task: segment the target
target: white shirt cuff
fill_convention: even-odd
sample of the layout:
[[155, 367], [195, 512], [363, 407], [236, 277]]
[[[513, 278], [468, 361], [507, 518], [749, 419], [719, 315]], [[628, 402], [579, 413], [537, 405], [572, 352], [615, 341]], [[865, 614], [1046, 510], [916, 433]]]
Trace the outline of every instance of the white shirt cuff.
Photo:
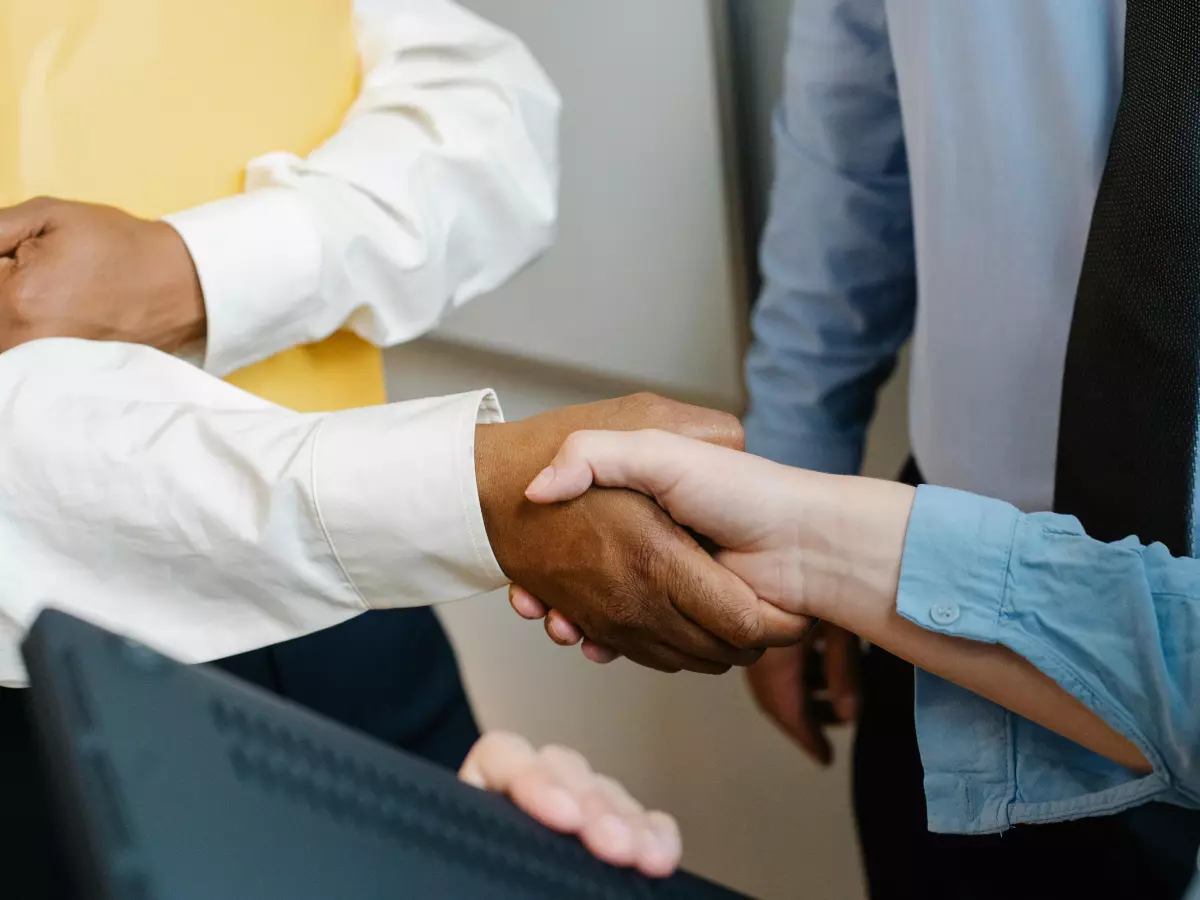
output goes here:
[[204, 369], [222, 377], [310, 339], [303, 324], [316, 318], [320, 313], [319, 285], [321, 261], [320, 235], [305, 204], [296, 191], [284, 188], [265, 188], [219, 200], [167, 216], [164, 220], [178, 231], [191, 254], [204, 295], [208, 324]]
[[490, 547], [484, 524], [475, 475], [474, 442], [476, 425], [504, 421], [495, 393], [488, 391], [348, 411], [330, 416], [320, 428], [314, 451], [313, 483], [319, 513], [329, 541], [345, 573], [370, 608], [386, 608], [428, 605], [458, 600], [497, 589], [508, 583]]

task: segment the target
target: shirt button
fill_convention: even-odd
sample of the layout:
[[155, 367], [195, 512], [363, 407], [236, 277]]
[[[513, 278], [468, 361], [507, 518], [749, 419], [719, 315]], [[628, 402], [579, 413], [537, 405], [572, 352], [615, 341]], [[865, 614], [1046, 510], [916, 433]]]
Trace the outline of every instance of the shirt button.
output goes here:
[[935, 605], [931, 608], [930, 615], [932, 620], [939, 625], [946, 626], [954, 624], [960, 617], [960, 609], [957, 604], [949, 603]]

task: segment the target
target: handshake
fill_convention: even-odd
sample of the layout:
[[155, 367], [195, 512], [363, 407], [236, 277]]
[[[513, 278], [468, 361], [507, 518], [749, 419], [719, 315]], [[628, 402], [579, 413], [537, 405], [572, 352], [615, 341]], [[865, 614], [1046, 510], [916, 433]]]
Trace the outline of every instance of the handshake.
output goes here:
[[766, 648], [792, 645], [803, 639], [814, 617], [858, 594], [894, 595], [911, 498], [911, 489], [790, 469], [743, 453], [743, 434], [735, 417], [647, 395], [558, 410], [515, 423], [477, 427], [476, 470], [485, 526], [499, 564], [512, 583], [509, 602], [526, 619], [545, 618], [548, 635], [559, 644], [583, 643], [585, 656], [604, 663], [619, 655], [658, 670], [719, 673], [755, 662]]

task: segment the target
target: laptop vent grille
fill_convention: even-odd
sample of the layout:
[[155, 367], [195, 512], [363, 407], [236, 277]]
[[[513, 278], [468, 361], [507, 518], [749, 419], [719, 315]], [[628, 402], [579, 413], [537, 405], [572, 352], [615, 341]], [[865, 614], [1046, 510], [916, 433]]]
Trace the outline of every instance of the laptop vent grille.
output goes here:
[[[228, 740], [228, 756], [238, 779], [374, 834], [410, 844], [418, 843], [455, 866], [469, 860], [490, 878], [520, 888], [528, 895], [558, 898], [574, 897], [601, 900], [664, 896], [640, 879], [605, 868], [578, 845], [545, 835], [538, 828], [522, 832], [420, 784], [406, 781], [362, 761], [321, 746], [275, 722], [269, 722], [219, 698], [210, 705], [215, 726]], [[581, 865], [597, 872], [594, 880], [577, 872]], [[613, 875], [620, 874], [621, 888], [613, 886]]]

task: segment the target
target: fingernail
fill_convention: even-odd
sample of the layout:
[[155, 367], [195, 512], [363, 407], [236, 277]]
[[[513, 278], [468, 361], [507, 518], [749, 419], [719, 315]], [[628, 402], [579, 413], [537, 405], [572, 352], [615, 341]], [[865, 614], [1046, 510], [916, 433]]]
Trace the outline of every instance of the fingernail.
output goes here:
[[556, 638], [561, 641], [566, 642], [571, 641], [573, 637], [569, 632], [566, 624], [554, 618], [550, 623], [550, 628]]
[[527, 497], [533, 498], [533, 496], [543, 491], [551, 485], [555, 481], [556, 475], [556, 469], [552, 466], [548, 466], [540, 472], [530, 484], [525, 492]]

